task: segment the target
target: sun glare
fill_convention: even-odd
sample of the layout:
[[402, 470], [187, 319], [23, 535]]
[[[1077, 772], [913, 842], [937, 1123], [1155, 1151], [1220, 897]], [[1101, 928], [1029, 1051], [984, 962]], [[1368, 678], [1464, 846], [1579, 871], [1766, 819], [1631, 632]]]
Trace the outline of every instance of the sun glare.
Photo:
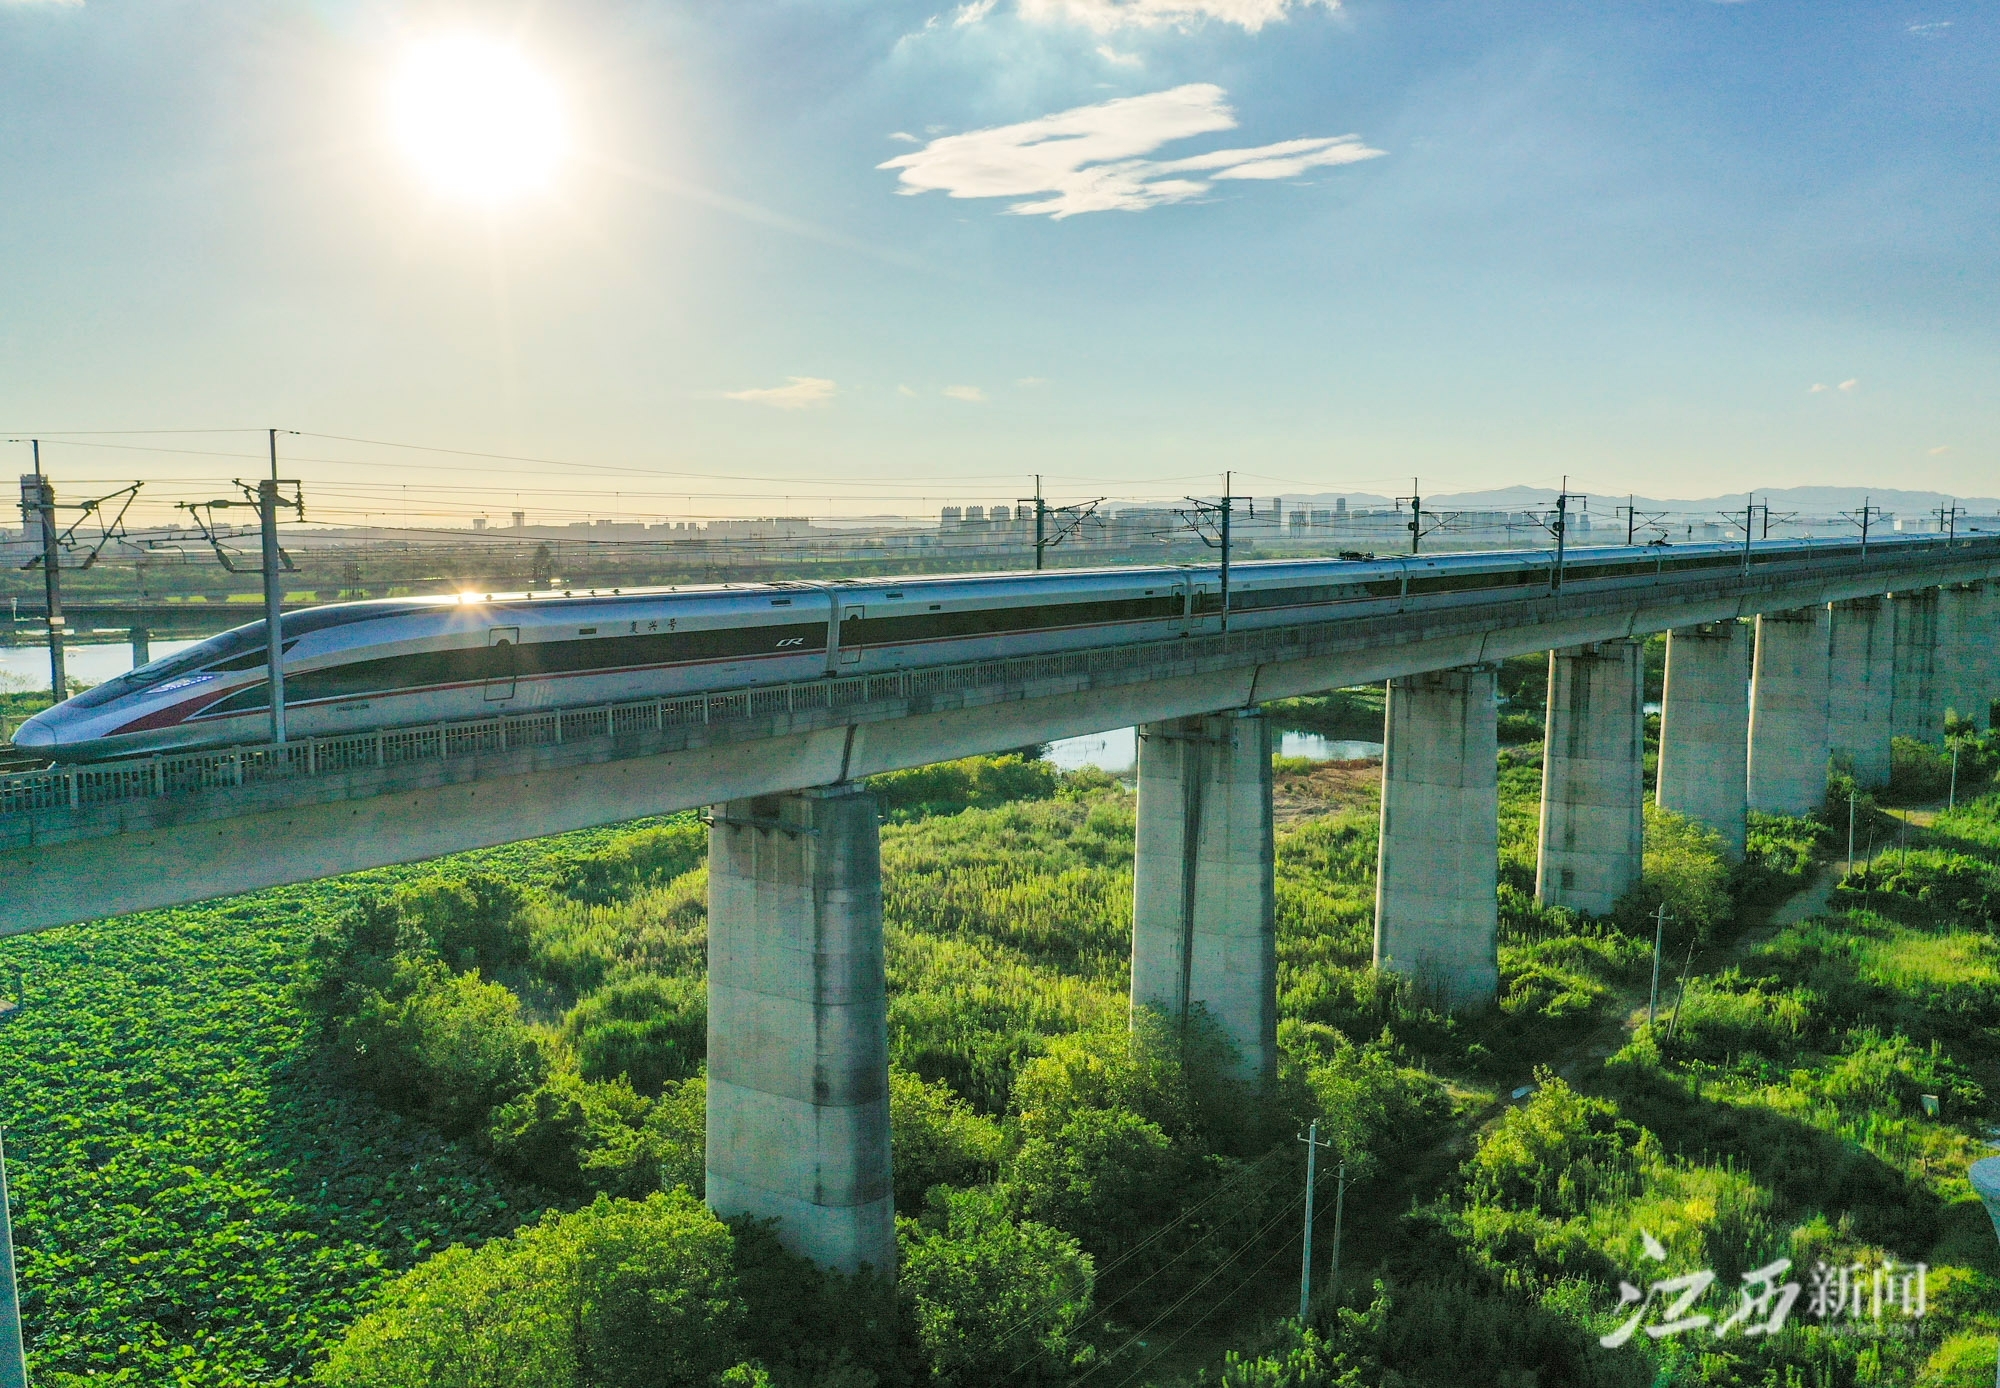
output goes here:
[[408, 51], [394, 80], [391, 93], [391, 124], [397, 143], [435, 192], [457, 199], [490, 203], [510, 200], [547, 188], [564, 153], [564, 116], [555, 86], [512, 47], [475, 36], [425, 41]]

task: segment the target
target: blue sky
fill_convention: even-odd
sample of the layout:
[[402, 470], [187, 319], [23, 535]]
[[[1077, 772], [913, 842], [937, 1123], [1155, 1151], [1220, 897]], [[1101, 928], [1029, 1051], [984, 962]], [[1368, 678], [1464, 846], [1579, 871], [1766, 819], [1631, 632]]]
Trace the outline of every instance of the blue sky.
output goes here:
[[[425, 6], [1, 0], [0, 429], [14, 432], [262, 426], [579, 462], [583, 467], [481, 461], [310, 438], [286, 441], [326, 514], [673, 513], [928, 509], [934, 502], [1011, 499], [1039, 472], [1053, 494], [1178, 495], [1233, 467], [1244, 492], [1454, 490], [1576, 479], [1589, 490], [1696, 496], [1756, 487], [1845, 482], [1991, 495], [2000, 443], [1999, 23], [1969, 0], [1843, 5], [1706, 0], [1510, 6], [1437, 0], [997, 0], [969, 5], [830, 0]], [[545, 189], [492, 205], [446, 197], [387, 135], [390, 78], [414, 44], [467, 33], [514, 47], [556, 93], [568, 144]], [[44, 455], [63, 477], [150, 477], [160, 499], [245, 470], [235, 458], [108, 450], [73, 439]], [[121, 440], [226, 454], [254, 449], [252, 435]]]

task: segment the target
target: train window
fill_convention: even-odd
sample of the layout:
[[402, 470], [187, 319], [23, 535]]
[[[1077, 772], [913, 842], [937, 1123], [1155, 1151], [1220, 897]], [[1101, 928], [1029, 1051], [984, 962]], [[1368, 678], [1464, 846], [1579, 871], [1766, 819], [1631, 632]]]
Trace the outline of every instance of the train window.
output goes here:
[[595, 635], [598, 631], [598, 627], [579, 627], [579, 636]]
[[885, 598], [893, 600], [903, 598], [904, 594], [900, 592], [891, 592], [885, 594]]
[[930, 604], [928, 610], [933, 611], [933, 612], [942, 610], [942, 604]]
[[775, 607], [789, 606], [793, 601], [788, 598], [784, 599], [773, 599], [770, 604]]

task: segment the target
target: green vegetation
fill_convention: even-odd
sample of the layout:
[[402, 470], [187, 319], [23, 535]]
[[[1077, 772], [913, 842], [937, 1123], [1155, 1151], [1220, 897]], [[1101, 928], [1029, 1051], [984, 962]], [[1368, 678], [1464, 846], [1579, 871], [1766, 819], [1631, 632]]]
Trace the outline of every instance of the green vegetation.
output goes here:
[[[610, 1386], [660, 1383], [782, 1388], [1222, 1380], [1229, 1385], [1686, 1384], [1965, 1384], [1990, 1378], [2000, 1257], [1962, 1174], [2000, 1113], [2000, 797], [1962, 749], [1959, 809], [1909, 830], [1867, 806], [1863, 822], [1910, 838], [1834, 883], [1828, 914], [1773, 930], [1766, 922], [1831, 853], [1825, 824], [1757, 816], [1739, 866], [1696, 824], [1649, 813], [1645, 879], [1609, 918], [1585, 918], [1532, 899], [1541, 748], [1528, 738], [1501, 754], [1501, 1006], [1451, 1017], [1370, 966], [1377, 818], [1360, 791], [1287, 825], [1277, 845], [1281, 1074], [1269, 1093], [1240, 1085], [1229, 1049], [1199, 1015], [1184, 1027], [1128, 1008], [1133, 796], [1115, 781], [1011, 754], [881, 778], [900, 1280], [830, 1276], [785, 1253], [771, 1225], [714, 1219], [701, 1205], [705, 1084], [706, 833], [690, 815], [12, 941], [0, 980], [25, 1005], [0, 1031], [27, 1325], [38, 1383]], [[1930, 1264], [1929, 1315], [1881, 1335], [1793, 1310], [1791, 1328], [1769, 1340], [1701, 1333], [1599, 1344], [1624, 1321], [1617, 1285], [1712, 1269], [1715, 1320], [1734, 1310], [1742, 1275], [1784, 1256], [1801, 1283], [1816, 1265]], [[1315, 1120], [1334, 1149], [1322, 1158], [1322, 1212], [1342, 1163], [1348, 1178], [1342, 1288], [1293, 1321], [1302, 1125]], [[1670, 914], [1660, 1017], [1643, 1022], [1657, 905]], [[1516, 698], [1537, 698], [1529, 662], [1515, 662]]]

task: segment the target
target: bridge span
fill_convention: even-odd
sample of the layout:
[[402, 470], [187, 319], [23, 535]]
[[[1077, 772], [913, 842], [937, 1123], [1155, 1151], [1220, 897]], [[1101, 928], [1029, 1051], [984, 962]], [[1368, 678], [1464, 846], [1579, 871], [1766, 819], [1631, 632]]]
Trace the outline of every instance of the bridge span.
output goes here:
[[711, 806], [709, 1198], [718, 1209], [781, 1216], [793, 1246], [835, 1267], [892, 1264], [879, 847], [867, 775], [1129, 725], [1141, 727], [1132, 973], [1134, 1005], [1206, 1010], [1234, 1040], [1247, 1076], [1268, 1077], [1276, 1068], [1270, 731], [1258, 705], [1276, 699], [1383, 680], [1389, 685], [1375, 955], [1453, 1008], [1491, 1002], [1498, 992], [1495, 662], [1511, 655], [1552, 653], [1537, 895], [1545, 902], [1602, 913], [1639, 877], [1642, 847], [1643, 637], [1670, 632], [1657, 800], [1709, 823], [1740, 853], [1746, 808], [1803, 814], [1821, 799], [1830, 755], [1846, 754], [1865, 781], [1885, 779], [1891, 735], [1936, 736], [1946, 707], [1983, 715], [2000, 678], [2000, 538], [1950, 544], [1847, 546], [1724, 571], [1657, 572], [1583, 586], [1405, 597], [1394, 609], [1267, 628], [685, 696], [70, 767], [0, 779], [0, 935], [159, 907], [682, 809]]

